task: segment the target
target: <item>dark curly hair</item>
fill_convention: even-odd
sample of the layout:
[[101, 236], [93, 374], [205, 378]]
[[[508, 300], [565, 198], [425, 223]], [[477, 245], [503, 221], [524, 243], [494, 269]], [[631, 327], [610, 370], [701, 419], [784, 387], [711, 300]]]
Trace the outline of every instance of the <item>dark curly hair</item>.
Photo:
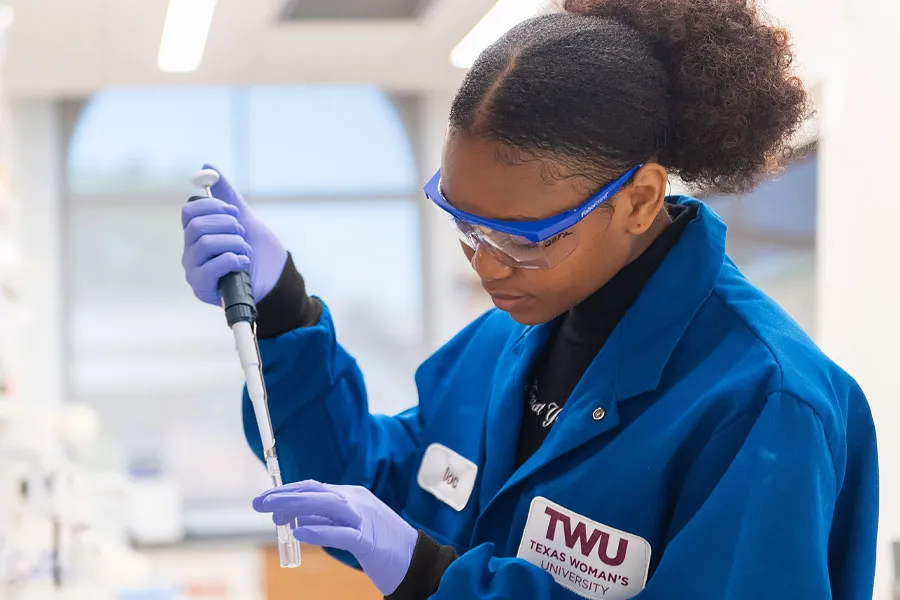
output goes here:
[[501, 142], [507, 160], [548, 159], [601, 184], [639, 162], [656, 161], [689, 183], [726, 192], [747, 190], [791, 153], [787, 142], [808, 114], [807, 95], [801, 82], [791, 71], [792, 55], [787, 31], [765, 23], [754, 2], [745, 0], [565, 0], [566, 12], [538, 17], [520, 23], [482, 53], [468, 73], [453, 103], [450, 118], [451, 131]]

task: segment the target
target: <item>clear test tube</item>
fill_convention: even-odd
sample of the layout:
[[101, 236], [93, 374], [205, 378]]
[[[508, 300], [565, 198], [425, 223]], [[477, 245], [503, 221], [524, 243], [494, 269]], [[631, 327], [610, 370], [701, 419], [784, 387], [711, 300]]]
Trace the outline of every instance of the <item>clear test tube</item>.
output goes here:
[[[283, 568], [295, 568], [300, 566], [302, 561], [301, 556], [300, 544], [293, 534], [293, 528], [291, 524], [276, 526], [280, 566]], [[266, 463], [268, 472], [272, 480], [274, 486], [278, 487], [282, 485], [282, 478], [280, 473], [280, 469], [273, 445], [266, 453]]]

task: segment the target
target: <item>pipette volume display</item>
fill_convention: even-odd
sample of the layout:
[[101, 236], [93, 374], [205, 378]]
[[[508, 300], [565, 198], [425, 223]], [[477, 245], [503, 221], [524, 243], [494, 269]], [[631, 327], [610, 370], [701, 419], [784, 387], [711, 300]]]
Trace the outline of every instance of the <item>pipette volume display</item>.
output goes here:
[[[227, 322], [232, 331], [235, 344], [260, 435], [267, 471], [275, 487], [282, 486], [282, 478], [275, 448], [275, 440], [267, 403], [267, 398], [258, 343], [255, 332], [256, 307], [248, 272], [230, 273], [221, 278], [218, 285]], [[281, 567], [294, 568], [301, 564], [300, 544], [293, 535], [293, 527], [289, 524], [276, 527], [278, 548]], [[192, 181], [195, 186], [204, 190], [207, 197], [212, 197], [211, 189], [219, 180], [219, 174], [213, 169], [204, 169], [195, 174]]]

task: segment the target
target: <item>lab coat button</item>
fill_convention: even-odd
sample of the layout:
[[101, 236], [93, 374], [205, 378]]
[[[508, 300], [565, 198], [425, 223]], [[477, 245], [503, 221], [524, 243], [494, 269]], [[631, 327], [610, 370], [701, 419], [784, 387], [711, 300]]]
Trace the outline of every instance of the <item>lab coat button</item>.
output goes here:
[[592, 416], [595, 421], [599, 421], [603, 419], [606, 415], [606, 411], [602, 408], [596, 408], [593, 412]]

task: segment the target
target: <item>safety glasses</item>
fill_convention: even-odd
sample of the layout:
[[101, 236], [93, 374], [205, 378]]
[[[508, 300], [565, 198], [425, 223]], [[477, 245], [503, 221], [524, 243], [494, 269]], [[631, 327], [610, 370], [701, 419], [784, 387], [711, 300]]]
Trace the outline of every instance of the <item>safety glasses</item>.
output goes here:
[[546, 269], [554, 266], [571, 254], [577, 246], [578, 236], [573, 227], [599, 206], [613, 196], [626, 184], [642, 165], [637, 165], [606, 185], [580, 205], [570, 210], [545, 219], [526, 221], [515, 221], [488, 219], [460, 210], [452, 205], [444, 196], [441, 189], [441, 170], [437, 171], [423, 189], [427, 197], [450, 216], [462, 242], [474, 251], [482, 247], [502, 263], [515, 268], [528, 269]]

